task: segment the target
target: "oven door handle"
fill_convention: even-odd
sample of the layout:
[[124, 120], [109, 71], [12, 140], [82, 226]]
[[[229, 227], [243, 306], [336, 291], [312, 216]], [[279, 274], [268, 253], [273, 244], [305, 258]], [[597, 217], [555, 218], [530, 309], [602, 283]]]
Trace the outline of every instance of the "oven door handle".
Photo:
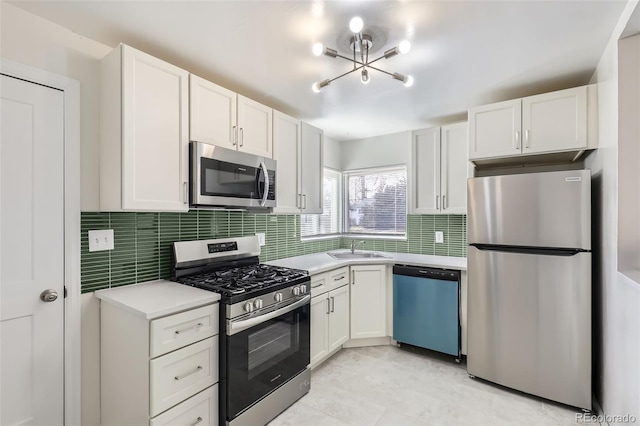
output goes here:
[[230, 321], [228, 325], [227, 335], [232, 335], [269, 320], [292, 311], [308, 303], [311, 297], [310, 295], [306, 295], [301, 299], [280, 309], [255, 317], [249, 319], [237, 321]]
[[[269, 193], [270, 185], [268, 171], [265, 163], [261, 161], [260, 166], [260, 167], [263, 173], [264, 173], [265, 187], [264, 192], [262, 196], [262, 198], [260, 202], [260, 206], [264, 206], [267, 200]], [[258, 184], [259, 186], [259, 181]]]

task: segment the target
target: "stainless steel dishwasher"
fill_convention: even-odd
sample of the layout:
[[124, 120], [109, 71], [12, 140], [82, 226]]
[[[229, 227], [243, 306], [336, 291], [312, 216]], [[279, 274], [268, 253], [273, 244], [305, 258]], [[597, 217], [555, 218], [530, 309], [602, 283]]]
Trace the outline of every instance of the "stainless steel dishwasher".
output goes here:
[[460, 357], [460, 271], [401, 265], [393, 265], [393, 339], [400, 343], [404, 343], [452, 355], [459, 361]]

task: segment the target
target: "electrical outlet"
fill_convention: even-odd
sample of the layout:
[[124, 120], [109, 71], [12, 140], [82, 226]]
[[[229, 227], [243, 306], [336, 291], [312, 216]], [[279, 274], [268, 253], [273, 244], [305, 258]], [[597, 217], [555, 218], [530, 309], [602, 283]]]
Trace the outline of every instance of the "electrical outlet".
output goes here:
[[442, 243], [444, 242], [444, 238], [443, 231], [436, 231], [435, 234], [435, 242], [438, 243]]
[[258, 237], [260, 247], [261, 246], [265, 246], [266, 244], [266, 238], [265, 233], [256, 233], [257, 238]]
[[108, 229], [106, 230], [89, 230], [88, 233], [89, 248], [89, 252], [112, 250], [114, 249], [114, 233], [113, 229]]

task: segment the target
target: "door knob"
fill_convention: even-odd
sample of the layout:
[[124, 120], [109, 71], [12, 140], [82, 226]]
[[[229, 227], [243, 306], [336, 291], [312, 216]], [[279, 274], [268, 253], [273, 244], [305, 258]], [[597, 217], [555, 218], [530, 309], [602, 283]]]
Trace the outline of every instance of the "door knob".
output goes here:
[[44, 302], [52, 302], [56, 300], [58, 298], [58, 294], [55, 290], [51, 289], [47, 289], [40, 294], [40, 299]]

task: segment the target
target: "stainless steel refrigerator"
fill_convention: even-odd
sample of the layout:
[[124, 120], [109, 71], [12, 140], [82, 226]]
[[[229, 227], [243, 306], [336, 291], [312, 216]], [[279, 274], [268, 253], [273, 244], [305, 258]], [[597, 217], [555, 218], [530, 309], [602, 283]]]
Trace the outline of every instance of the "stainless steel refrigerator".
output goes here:
[[469, 374], [505, 386], [562, 403], [590, 410], [592, 406], [591, 377], [591, 288], [592, 284], [591, 231], [591, 179], [589, 170], [578, 170], [473, 178], [468, 180], [468, 347], [467, 367]]

